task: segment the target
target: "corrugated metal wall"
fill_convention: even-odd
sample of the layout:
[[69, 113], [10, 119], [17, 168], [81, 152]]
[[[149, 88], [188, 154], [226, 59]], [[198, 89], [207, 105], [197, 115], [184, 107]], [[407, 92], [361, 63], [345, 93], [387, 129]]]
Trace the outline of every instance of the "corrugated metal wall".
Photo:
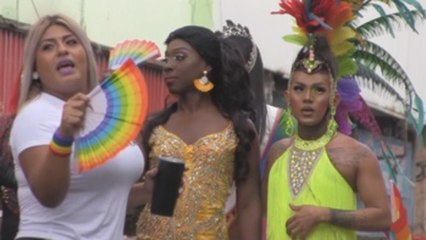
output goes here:
[[[22, 29], [21, 24], [13, 21], [5, 19], [0, 16], [0, 113], [8, 114], [14, 112], [16, 108], [17, 95], [19, 91], [19, 80], [22, 61], [23, 49], [25, 34], [25, 29]], [[165, 102], [168, 95], [167, 88], [162, 80], [161, 69], [156, 63], [150, 63], [141, 67], [141, 70], [145, 77], [149, 95], [149, 106], [148, 111], [151, 113], [161, 110], [165, 106]], [[103, 76], [108, 68], [108, 48], [95, 44], [95, 50], [99, 76]]]
[[6, 113], [8, 114], [15, 111], [14, 100], [16, 101], [17, 96], [20, 71], [22, 60], [23, 42], [24, 34], [21, 32], [8, 30], [0, 26], [0, 95], [0, 112]]
[[158, 112], [166, 106], [166, 99], [169, 94], [167, 88], [164, 83], [162, 79], [162, 71], [160, 67], [153, 65], [150, 64], [141, 66], [141, 70], [145, 78], [147, 86], [149, 92], [148, 99], [148, 106], [149, 104], [148, 112], [151, 113]]

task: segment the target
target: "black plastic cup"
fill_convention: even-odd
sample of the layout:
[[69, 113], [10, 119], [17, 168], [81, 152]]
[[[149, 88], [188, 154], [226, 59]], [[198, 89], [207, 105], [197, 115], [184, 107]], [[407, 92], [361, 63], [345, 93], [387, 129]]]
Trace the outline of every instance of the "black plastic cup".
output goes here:
[[179, 192], [179, 189], [181, 185], [181, 182], [184, 169], [184, 164], [183, 160], [175, 157], [160, 156], [159, 159], [158, 172], [154, 180], [154, 188], [152, 198], [151, 209], [151, 213], [153, 214], [165, 216], [173, 216], [174, 210]]

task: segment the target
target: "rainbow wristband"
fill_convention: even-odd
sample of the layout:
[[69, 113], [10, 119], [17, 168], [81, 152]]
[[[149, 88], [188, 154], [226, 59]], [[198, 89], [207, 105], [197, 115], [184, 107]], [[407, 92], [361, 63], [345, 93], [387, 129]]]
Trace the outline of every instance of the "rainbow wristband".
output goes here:
[[64, 137], [59, 134], [58, 130], [56, 130], [50, 143], [49, 146], [50, 151], [54, 154], [61, 157], [67, 157], [71, 154], [72, 146], [74, 139], [73, 137]]

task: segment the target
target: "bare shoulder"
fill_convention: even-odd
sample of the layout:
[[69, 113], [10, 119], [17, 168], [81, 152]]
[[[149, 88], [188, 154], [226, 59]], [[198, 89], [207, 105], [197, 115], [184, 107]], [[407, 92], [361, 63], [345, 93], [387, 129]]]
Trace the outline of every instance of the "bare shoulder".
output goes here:
[[378, 165], [377, 159], [374, 153], [368, 146], [357, 140], [349, 136], [344, 135], [339, 132], [327, 146], [327, 153], [330, 160], [339, 172], [346, 180], [352, 187], [356, 192], [357, 188], [357, 177], [366, 167], [374, 165]]
[[368, 146], [361, 142], [349, 136], [339, 133], [333, 139], [327, 146], [327, 151], [330, 156], [333, 160], [348, 159], [355, 159], [358, 161], [366, 161], [377, 160], [375, 154]]
[[271, 166], [272, 166], [275, 161], [290, 147], [292, 140], [291, 138], [284, 138], [286, 139], [282, 139], [274, 143], [271, 147], [268, 154], [268, 165]]

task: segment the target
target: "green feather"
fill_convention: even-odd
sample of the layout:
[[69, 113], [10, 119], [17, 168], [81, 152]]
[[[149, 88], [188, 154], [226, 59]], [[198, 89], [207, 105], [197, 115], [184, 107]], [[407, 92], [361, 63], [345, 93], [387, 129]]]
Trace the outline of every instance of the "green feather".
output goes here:
[[386, 14], [387, 15], [383, 8], [380, 5], [376, 4], [372, 4], [372, 5], [380, 15], [382, 17], [384, 17], [384, 21], [383, 22], [386, 29], [391, 35], [394, 39], [395, 36], [390, 23], [389, 18], [386, 18]]
[[414, 0], [402, 0], [406, 3], [413, 6], [416, 10], [420, 12], [425, 19], [426, 17], [426, 12], [424, 8], [423, 10], [423, 7], [418, 1]]
[[[393, 13], [385, 16], [381, 16], [366, 22], [360, 25], [355, 27], [358, 33], [365, 38], [371, 38], [381, 36], [387, 33], [389, 33], [392, 35], [393, 30], [397, 27], [401, 28], [404, 23], [408, 25], [400, 13]], [[409, 13], [417, 20], [424, 20], [422, 13], [416, 10], [413, 10]]]
[[336, 75], [337, 75], [338, 79], [344, 76], [348, 76], [356, 74], [357, 70], [357, 64], [354, 59], [350, 56], [349, 55], [345, 55], [337, 58], [337, 67], [338, 71]]
[[417, 31], [415, 27], [415, 20], [411, 12], [408, 8], [402, 1], [398, 0], [393, 0], [393, 2], [397, 8], [398, 10], [398, 11], [404, 19], [405, 21], [410, 27], [413, 31], [417, 33]]
[[282, 39], [287, 42], [292, 43], [299, 45], [305, 45], [306, 41], [306, 38], [300, 35], [296, 34], [291, 34], [289, 35], [284, 35]]
[[389, 97], [394, 99], [390, 101], [397, 101], [404, 105], [405, 103], [404, 97], [386, 80], [382, 76], [378, 75], [375, 71], [359, 62], [357, 62], [358, 66], [358, 70], [355, 76], [354, 76], [360, 86], [373, 90], [381, 99], [389, 99]]
[[[408, 116], [407, 116], [409, 121], [414, 127], [416, 131], [417, 135], [421, 135], [422, 133], [423, 128], [424, 124], [424, 112], [423, 103], [420, 97], [419, 97], [416, 93], [414, 97], [414, 101], [415, 109], [412, 111], [408, 111]], [[416, 118], [413, 113], [413, 111], [418, 117]]]

